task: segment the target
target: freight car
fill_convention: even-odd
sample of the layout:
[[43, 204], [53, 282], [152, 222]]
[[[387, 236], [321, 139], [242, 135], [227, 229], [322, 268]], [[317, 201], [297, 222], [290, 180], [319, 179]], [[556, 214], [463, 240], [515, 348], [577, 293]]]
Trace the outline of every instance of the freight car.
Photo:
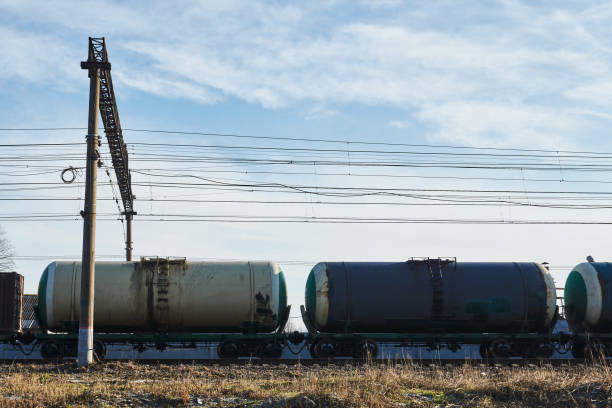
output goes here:
[[376, 356], [379, 342], [394, 342], [401, 346], [424, 346], [433, 349], [445, 346], [454, 351], [458, 350], [462, 344], [479, 344], [482, 357], [502, 358], [516, 356], [546, 358], [552, 355], [554, 342], [552, 331], [557, 318], [556, 293], [554, 282], [547, 269], [539, 263], [474, 263], [458, 262], [454, 259], [433, 259], [425, 258], [396, 263], [370, 262], [325, 262], [317, 264], [311, 271], [307, 281], [302, 316], [309, 333], [308, 340], [312, 357], [351, 356], [355, 357]]
[[[577, 265], [569, 275], [565, 290], [565, 308], [571, 333], [553, 332], [558, 315], [554, 283], [545, 265], [536, 263], [464, 263], [452, 258], [424, 258], [392, 263], [323, 262], [313, 267], [307, 279], [302, 317], [309, 333], [282, 333], [289, 315], [284, 277], [280, 268], [272, 262], [188, 262], [184, 259], [144, 258], [137, 262], [96, 262], [94, 349], [98, 359], [103, 358], [108, 344], [130, 344], [135, 350], [195, 347], [206, 344], [216, 344], [219, 358], [234, 358], [246, 356], [278, 357], [289, 344], [306, 344], [313, 358], [351, 357], [355, 358], [376, 357], [379, 344], [457, 351], [464, 345], [479, 345], [482, 357], [500, 359], [512, 357], [550, 358], [554, 349], [563, 353], [570, 349], [576, 358], [592, 356], [594, 351], [608, 355], [612, 349], [612, 263], [589, 263]], [[40, 331], [21, 330], [20, 320], [23, 279], [19, 274], [0, 274], [3, 304], [0, 342], [11, 343], [26, 353], [39, 347], [43, 358], [52, 359], [76, 356], [78, 310], [80, 290], [80, 262], [53, 262], [45, 270], [40, 280], [36, 316]]]
[[[130, 343], [140, 350], [153, 346], [161, 350], [171, 345], [194, 346], [206, 343], [218, 343], [217, 353], [221, 357], [237, 357], [246, 356], [279, 357], [286, 341], [283, 332], [289, 313], [287, 303], [285, 279], [282, 270], [273, 262], [188, 262], [184, 259], [144, 258], [136, 262], [96, 262], [94, 314], [95, 329], [94, 348], [97, 358], [103, 358], [108, 344]], [[35, 341], [40, 344], [42, 358], [59, 358], [67, 356], [76, 356], [77, 332], [79, 314], [81, 262], [53, 262], [44, 271], [39, 282], [37, 315], [41, 334], [15, 334], [12, 341], [27, 344]]]
[[612, 356], [612, 263], [604, 262], [585, 262], [574, 267], [567, 278], [564, 291], [564, 299], [566, 316], [570, 330], [574, 333], [575, 338], [572, 347], [572, 354], [577, 357], [584, 357], [591, 354]]

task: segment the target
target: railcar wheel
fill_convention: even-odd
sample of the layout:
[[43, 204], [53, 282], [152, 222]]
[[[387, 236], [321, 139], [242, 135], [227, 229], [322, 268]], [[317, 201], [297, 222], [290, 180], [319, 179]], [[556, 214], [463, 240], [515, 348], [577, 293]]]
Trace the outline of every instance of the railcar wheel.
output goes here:
[[490, 357], [497, 359], [506, 359], [510, 356], [512, 348], [511, 344], [506, 340], [502, 338], [495, 339], [489, 346], [488, 349]]
[[377, 358], [378, 352], [378, 347], [377, 343], [371, 340], [366, 339], [355, 345], [353, 356], [355, 358], [362, 359], [366, 359], [368, 360]]
[[99, 340], [95, 340], [93, 346], [93, 352], [95, 361], [98, 362], [104, 361], [106, 354], [106, 348], [105, 344], [101, 341]]
[[535, 357], [539, 359], [551, 359], [554, 353], [554, 349], [551, 343], [543, 343], [538, 345], [537, 346], [535, 352]]
[[48, 360], [61, 359], [63, 356], [63, 349], [61, 345], [55, 341], [51, 340], [45, 340], [41, 345], [40, 353], [43, 360]]
[[318, 339], [313, 345], [311, 349], [311, 353], [313, 358], [334, 358], [337, 353], [337, 346], [334, 342], [329, 339]]
[[487, 343], [481, 343], [479, 347], [479, 353], [482, 359], [487, 359], [491, 358], [491, 356], [489, 350], [489, 344]]
[[309, 348], [309, 353], [310, 351], [311, 358], [316, 358], [315, 355], [315, 345], [317, 344], [316, 341], [312, 343], [311, 343], [308, 348]]
[[223, 342], [218, 345], [217, 349], [217, 353], [220, 358], [236, 358], [240, 356], [241, 352], [241, 348], [239, 344], [235, 342], [231, 341], [226, 341], [228, 342]]
[[257, 353], [260, 358], [280, 358], [283, 352], [283, 348], [280, 344], [275, 342], [270, 342], [272, 343], [267, 343], [260, 346]]

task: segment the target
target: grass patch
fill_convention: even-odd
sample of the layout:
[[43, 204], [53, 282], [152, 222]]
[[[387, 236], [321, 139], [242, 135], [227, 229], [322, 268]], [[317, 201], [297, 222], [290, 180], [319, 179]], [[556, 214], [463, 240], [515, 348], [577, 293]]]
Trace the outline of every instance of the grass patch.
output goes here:
[[153, 365], [130, 362], [108, 362], [85, 369], [78, 369], [74, 363], [58, 363], [46, 365], [22, 363], [0, 365], [0, 406], [160, 406], [255, 407], [288, 405], [294, 398], [307, 398], [319, 406], [349, 407], [430, 406], [558, 406], [562, 407], [599, 406], [612, 406], [612, 375], [606, 365], [553, 367], [549, 365], [526, 367], [483, 366], [466, 363], [462, 366], [442, 367], [424, 367], [408, 364], [394, 364], [321, 367], [299, 366], [206, 366], [195, 364], [171, 365]]
[[422, 400], [423, 399], [431, 402], [435, 404], [443, 404], [449, 402], [445, 391], [434, 390], [426, 389], [408, 389], [404, 391], [404, 395], [411, 398], [415, 397]]

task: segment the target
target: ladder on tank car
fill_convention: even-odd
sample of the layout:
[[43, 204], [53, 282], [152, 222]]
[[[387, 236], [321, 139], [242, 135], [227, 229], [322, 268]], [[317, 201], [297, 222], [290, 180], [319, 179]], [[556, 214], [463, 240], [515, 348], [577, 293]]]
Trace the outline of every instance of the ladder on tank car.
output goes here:
[[447, 264], [456, 263], [456, 257], [448, 258], [428, 258], [430, 257], [417, 258], [413, 257], [408, 261], [416, 263], [426, 263], [428, 268], [431, 280], [432, 292], [432, 309], [431, 318], [434, 320], [440, 320], [445, 318], [443, 313], [444, 309], [444, 299], [443, 272], [442, 267]]

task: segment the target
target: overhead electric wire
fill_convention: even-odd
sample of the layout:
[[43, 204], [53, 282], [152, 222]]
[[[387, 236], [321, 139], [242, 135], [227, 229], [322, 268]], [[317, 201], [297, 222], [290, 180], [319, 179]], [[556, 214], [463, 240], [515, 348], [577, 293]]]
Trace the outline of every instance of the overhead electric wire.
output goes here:
[[[582, 220], [540, 220], [518, 219], [478, 219], [456, 218], [408, 218], [360, 217], [316, 217], [294, 216], [265, 216], [243, 215], [206, 215], [184, 214], [180, 215], [154, 214], [140, 214], [136, 222], [195, 222], [246, 223], [315, 223], [338, 224], [489, 224], [526, 225], [612, 225], [612, 221]], [[79, 216], [73, 216], [58, 214], [57, 215], [37, 216], [26, 215], [20, 216], [0, 216], [1, 221], [39, 221], [46, 218], [50, 221], [66, 221], [79, 220]], [[116, 217], [107, 218], [101, 215], [97, 220], [102, 221], [116, 221]]]
[[77, 146], [86, 145], [86, 142], [65, 142], [63, 143], [34, 143], [12, 144], [0, 144], [0, 148], [25, 147], [51, 147], [64, 146], [62, 147], [69, 146]]
[[[612, 171], [612, 163], [578, 163], [566, 164], [560, 167], [556, 162], [496, 162], [409, 160], [382, 161], [330, 160], [309, 160], [286, 158], [273, 159], [267, 158], [238, 157], [188, 155], [174, 155], [168, 154], [162, 155], [142, 154], [136, 153], [131, 161], [135, 162], [178, 163], [206, 163], [229, 164], [235, 165], [246, 164], [253, 166], [269, 165], [276, 166], [288, 165], [293, 166], [320, 166], [367, 167], [418, 168], [482, 169], [489, 170], [503, 170], [566, 171], [608, 172]], [[70, 161], [68, 160], [82, 161], [81, 155], [73, 155], [58, 154], [54, 155], [42, 155], [0, 156], [0, 161], [19, 162], [55, 162], [59, 160]]]
[[[296, 190], [301, 193], [306, 193], [320, 195], [326, 195], [320, 190], [358, 191], [366, 194], [383, 193], [387, 192], [391, 193], [398, 192], [442, 192], [469, 193], [538, 194], [599, 195], [612, 195], [612, 191], [578, 191], [548, 190], [528, 190], [506, 189], [463, 189], [439, 188], [435, 189], [431, 188], [408, 188], [357, 186], [359, 187], [347, 186], [305, 185], [299, 185], [271, 182], [226, 182], [222, 180], [196, 176], [180, 175], [168, 175], [167, 177], [191, 177], [200, 179], [209, 182], [205, 183], [179, 182], [133, 182], [132, 184], [137, 186], [170, 188], [222, 186], [220, 187], [264, 188], [283, 188], [291, 190]], [[61, 182], [0, 182], [0, 186], [59, 186], [66, 186]], [[75, 182], [67, 186], [73, 186], [82, 185], [85, 183], [79, 182]], [[99, 185], [112, 185], [112, 183], [99, 183]]]
[[113, 201], [115, 201], [118, 210], [119, 218], [120, 221], [122, 226], [122, 230], [124, 241], [126, 241], [126, 232], [125, 228], [124, 217], [121, 217], [122, 213], [120, 203], [119, 205], [119, 200], [111, 174], [108, 166], [105, 166], [105, 171], [108, 177], [113, 197]]
[[[390, 155], [419, 156], [427, 156], [429, 161], [419, 161], [412, 159], [406, 163], [436, 163], [435, 158], [442, 158], [455, 157], [459, 159], [467, 159], [471, 161], [441, 161], [442, 164], [449, 164], [474, 163], [474, 159], [480, 159], [481, 164], [500, 165], [517, 165], [531, 166], [539, 164], [560, 168], [582, 166], [603, 166], [609, 162], [591, 164], [595, 160], [611, 160], [612, 156], [553, 156], [510, 154], [501, 155], [493, 154], [441, 152], [355, 151], [333, 150], [341, 160], [333, 160], [328, 157], [332, 150], [325, 150], [306, 148], [295, 149], [272, 147], [241, 147], [223, 146], [224, 150], [236, 151], [237, 149], [248, 150], [242, 154], [246, 154], [251, 150], [257, 151], [257, 158], [261, 155], [258, 151], [263, 150], [279, 151], [286, 155], [290, 154], [306, 154], [310, 157], [323, 160], [306, 160], [313, 161], [345, 162], [344, 156], [347, 152], [352, 154], [351, 163], [357, 158], [361, 159], [373, 156], [378, 158]], [[149, 157], [164, 161], [202, 159], [200, 160], [222, 159], [222, 158], [235, 160], [246, 159], [252, 159], [252, 157], [228, 157], [217, 152], [216, 156], [210, 156], [210, 152], [198, 152], [193, 150], [185, 151], [166, 148], [162, 150], [133, 152], [132, 156], [143, 156], [140, 160]], [[4, 160], [25, 159], [29, 160], [48, 161], [60, 159], [84, 159], [79, 151], [70, 152], [64, 149], [60, 152], [30, 152], [26, 154], [0, 156]], [[527, 159], [538, 159], [537, 161], [517, 162], [512, 159], [520, 160]], [[493, 161], [486, 161], [483, 159], [503, 159], [507, 162]], [[291, 160], [287, 158], [269, 158], [266, 160]], [[585, 164], [573, 160], [589, 159]], [[311, 153], [322, 153], [326, 156], [318, 156]], [[404, 163], [401, 161], [395, 160], [388, 163]], [[558, 162], [563, 157], [563, 164]]]
[[[77, 259], [81, 257], [81, 254], [67, 255], [59, 255], [55, 254], [49, 255], [28, 255], [17, 254], [13, 258], [17, 260], [36, 260], [59, 259]], [[282, 265], [313, 266], [320, 262], [320, 260], [287, 259], [286, 259], [276, 259], [275, 262]], [[241, 261], [241, 258], [226, 258], [204, 257], [187, 257], [191, 261], [211, 261], [224, 262]], [[96, 254], [96, 258], [117, 259], [121, 259], [125, 258], [125, 254]], [[561, 269], [570, 270], [575, 267], [573, 265], [548, 265], [548, 268], [557, 270]], [[403, 262], [407, 259], [401, 258], [397, 258], [397, 262]], [[181, 258], [180, 256], [168, 255], [171, 258]], [[255, 259], [255, 261], [268, 261], [268, 259]], [[143, 254], [139, 254], [138, 257], [146, 257], [149, 255]]]
[[[455, 168], [468, 168], [497, 170], [506, 169], [570, 171], [612, 171], [612, 165], [604, 163], [592, 163], [593, 159], [603, 159], [608, 160], [612, 157], [600, 156], [607, 153], [592, 153], [599, 156], [562, 156], [558, 154], [550, 156], [527, 154], [462, 153], [450, 152], [444, 152], [361, 150], [298, 148], [247, 146], [203, 145], [188, 144], [184, 145], [172, 145], [168, 144], [136, 142], [135, 145], [154, 147], [164, 147], [164, 154], [155, 154], [148, 152], [133, 154], [132, 161], [181, 162], [203, 162], [260, 165], [295, 165], [344, 166], [353, 167], [357, 166], [428, 167]], [[350, 160], [300, 160], [284, 158], [278, 159], [265, 158], [212, 156], [189, 154], [171, 154], [167, 151], [194, 146], [202, 148], [237, 149], [243, 149], [290, 152], [322, 152], [327, 153], [334, 152], [339, 154], [352, 153], [354, 158]], [[459, 156], [464, 158], [469, 157], [471, 161], [438, 161], [434, 160], [386, 161], [356, 161], [355, 157], [361, 153], [365, 153], [382, 155], [397, 154], [423, 155], [433, 157]], [[56, 154], [34, 154], [14, 156], [0, 156], [0, 160], [13, 162], [20, 161], [44, 161], [71, 160], [82, 160], [82, 155], [64, 152]], [[476, 157], [486, 157], [504, 158], [507, 162], [487, 161], [473, 162]], [[518, 162], [510, 160], [524, 158], [547, 158], [550, 162], [540, 160], [536, 162]], [[577, 159], [589, 159], [589, 163], [573, 162]], [[559, 162], [562, 157], [565, 163]]]
[[[142, 142], [127, 143], [138, 147], [139, 151], [132, 155], [130, 161], [189, 164], [195, 162], [238, 165], [311, 166], [347, 166], [349, 170], [346, 175], [358, 177], [405, 177], [429, 179], [509, 181], [565, 182], [596, 183], [607, 184], [612, 182], [601, 180], [566, 180], [562, 173], [560, 179], [444, 176], [408, 174], [350, 174], [351, 167], [435, 168], [493, 170], [573, 171], [612, 172], [612, 163], [596, 161], [612, 159], [611, 153], [544, 150], [539, 149], [479, 148], [460, 146], [435, 145], [296, 138], [278, 138], [263, 136], [209, 134], [190, 132], [194, 134], [297, 141], [345, 143], [347, 148], [322, 149], [310, 147], [231, 146], [215, 144], [177, 144]], [[191, 200], [153, 199], [140, 201], [161, 202], [194, 202], [254, 204], [363, 205], [409, 205], [416, 206], [487, 205], [491, 206], [504, 205], [561, 209], [610, 209], [609, 205], [568, 203], [559, 200], [607, 200], [612, 191], [573, 191], [521, 189], [447, 189], [350, 186], [330, 186], [314, 184], [295, 184], [246, 180], [205, 178], [191, 174], [177, 173], [187, 171], [181, 167], [174, 169], [135, 169], [134, 173], [152, 177], [197, 178], [207, 183], [132, 181], [135, 187], [167, 189], [193, 189], [246, 193], [295, 193], [338, 198], [377, 197], [386, 196], [427, 202], [352, 201], [282, 200]], [[0, 161], [11, 161], [11, 164], [0, 164], [4, 167], [47, 169], [40, 172], [5, 172], [5, 177], [26, 177], [52, 173], [66, 166], [25, 165], [14, 162], [51, 162], [75, 160], [84, 161], [83, 155], [63, 151], [56, 152], [0, 156]], [[43, 182], [0, 182], [0, 193], [75, 188], [82, 186], [80, 182], [70, 184]], [[276, 152], [284, 154], [322, 154], [353, 155], [346, 159], [305, 160], [301, 159], [248, 157], [250, 151], [258, 154]], [[350, 144], [421, 147], [444, 149], [474, 149], [480, 152], [404, 151], [353, 149]], [[364, 161], [359, 155], [407, 155], [426, 156], [427, 160], [376, 160]], [[287, 175], [300, 174], [318, 176], [334, 175], [345, 176], [341, 173], [317, 172], [248, 171], [232, 170], [230, 172]], [[194, 149], [206, 149], [246, 151], [247, 157], [226, 157], [221, 155], [195, 154]], [[85, 144], [75, 143], [5, 144], [0, 147], [66, 147]], [[546, 154], [500, 154], [487, 151], [550, 153]], [[431, 160], [450, 156], [468, 160]], [[546, 159], [537, 161], [524, 160], [532, 158]], [[311, 222], [323, 222], [320, 217]], [[165, 133], [176, 133], [172, 131], [154, 131]], [[150, 130], [124, 129], [145, 132]], [[229, 218], [227, 222], [241, 222]], [[168, 174], [152, 173], [159, 170]], [[29, 130], [3, 128], [2, 130]], [[102, 160], [111, 160], [103, 154]], [[59, 131], [67, 128], [52, 128]], [[181, 149], [191, 149], [187, 153]]]
[[176, 167], [174, 168], [137, 168], [133, 169], [134, 172], [145, 171], [162, 171], [171, 172], [184, 171], [208, 173], [237, 174], [249, 175], [253, 174], [276, 175], [282, 175], [331, 176], [354, 177], [404, 178], [425, 179], [471, 180], [498, 181], [514, 181], [537, 182], [560, 183], [583, 183], [606, 184], [612, 184], [612, 181], [606, 180], [589, 180], [557, 179], [515, 178], [507, 177], [473, 177], [465, 176], [443, 175], [436, 176], [428, 175], [417, 175], [413, 174], [407, 175], [403, 174], [373, 173], [366, 174], [360, 173], [347, 173], [310, 172], [272, 171], [244, 170], [213, 170], [206, 168], [184, 168]]
[[[612, 155], [612, 152], [581, 151], [562, 149], [557, 150], [551, 149], [501, 148], [503, 147], [479, 147], [436, 144], [421, 144], [407, 143], [385, 142], [374, 142], [344, 139], [300, 138], [291, 137], [269, 136], [248, 135], [232, 133], [221, 133], [194, 131], [147, 129], [127, 128], [123, 128], [123, 132], [135, 132], [165, 134], [173, 134], [238, 138], [285, 141], [290, 141], [330, 143], [335, 143], [361, 145], [397, 146], [414, 147], [442, 148], [447, 149], [466, 149], [481, 150], [504, 151], [538, 152], [557, 153], [596, 154], [608, 154]], [[51, 131], [78, 130], [87, 131], [86, 127], [40, 127], [38, 128], [0, 128], [0, 131]]]
[[[301, 205], [305, 204], [314, 205], [347, 205], [352, 206], [356, 205], [367, 206], [371, 205], [378, 206], [420, 206], [424, 207], [429, 206], [494, 206], [507, 205], [527, 207], [536, 207], [560, 209], [576, 209], [593, 210], [612, 209], [612, 205], [572, 204], [539, 203], [535, 202], [521, 202], [506, 200], [440, 200], [445, 202], [428, 203], [416, 202], [398, 202], [344, 201], [323, 201], [317, 200], [301, 201], [279, 200], [206, 200], [184, 199], [141, 199], [140, 202], [165, 203], [203, 203], [234, 204], [262, 204], [273, 205], [278, 204]], [[83, 198], [4, 198], [0, 197], [0, 201], [83, 201]], [[99, 201], [111, 201], [116, 202], [117, 198], [98, 198]], [[435, 200], [434, 198], [423, 198], [419, 197], [418, 199]]]
[[[288, 176], [300, 175], [311, 176], [368, 177], [399, 179], [405, 178], [412, 179], [465, 180], [502, 181], [533, 182], [544, 183], [599, 184], [612, 184], [611, 180], [596, 180], [557, 178], [541, 178], [491, 177], [464, 176], [448, 175], [436, 175], [373, 173], [337, 172], [333, 173], [327, 172], [279, 171], [243, 170], [217, 170], [207, 167], [174, 167], [172, 168], [135, 168], [131, 170], [134, 172], [153, 171], [162, 172], [172, 172], [183, 171], [208, 173], [237, 174], [249, 175], [254, 174]], [[44, 166], [22, 165], [6, 165], [0, 164], [0, 167], [18, 167], [26, 169], [31, 168], [48, 169], [48, 170], [32, 173], [22, 174], [20, 170], [16, 170], [11, 172], [4, 172], [0, 171], [0, 175], [25, 177], [46, 174], [51, 174], [63, 170], [66, 166]], [[84, 167], [72, 167], [75, 169], [83, 169]], [[164, 174], [154, 174], [157, 176], [164, 176]]]
[[510, 190], [494, 189], [452, 189], [448, 188], [444, 189], [420, 188], [392, 188], [370, 187], [356, 187], [313, 185], [295, 185], [280, 183], [252, 182], [250, 183], [226, 182], [209, 178], [193, 176], [210, 182], [206, 183], [172, 182], [174, 183], [154, 182], [135, 182], [134, 185], [145, 186], [152, 186], [173, 188], [207, 186], [245, 187], [250, 188], [254, 187], [259, 188], [284, 188], [292, 190], [297, 190], [302, 193], [317, 194], [324, 194], [319, 190], [363, 191], [368, 193], [405, 191], [410, 192], [427, 192], [492, 193], [547, 194], [565, 194], [604, 195], [612, 195], [612, 191], [573, 191], [551, 190], [546, 191], [540, 190], [518, 190], [514, 189]]
[[291, 148], [286, 147], [252, 146], [211, 145], [191, 144], [180, 144], [141, 142], [130, 142], [129, 145], [140, 146], [156, 146], [163, 147], [166, 152], [169, 148], [174, 151], [178, 148], [187, 148], [191, 149], [196, 148], [232, 150], [278, 151], [283, 152], [294, 152], [339, 153], [344, 154], [348, 151], [351, 155], [363, 153], [386, 155], [415, 155], [438, 156], [483, 157], [501, 157], [505, 158], [512, 157], [546, 158], [555, 160], [560, 159], [584, 158], [595, 159], [611, 159], [611, 155], [603, 156], [599, 154], [591, 153], [579, 156], [573, 155], [556, 155], [526, 154], [472, 153], [413, 151], [381, 150], [334, 149], [321, 149], [309, 147]]

